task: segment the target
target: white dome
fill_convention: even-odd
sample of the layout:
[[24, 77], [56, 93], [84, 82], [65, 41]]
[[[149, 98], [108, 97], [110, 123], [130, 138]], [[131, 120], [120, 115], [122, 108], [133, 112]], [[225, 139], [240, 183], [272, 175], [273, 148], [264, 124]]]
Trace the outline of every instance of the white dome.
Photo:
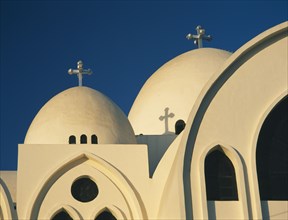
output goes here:
[[34, 119], [30, 126], [25, 138], [25, 144], [68, 144], [70, 135], [74, 135], [76, 138], [76, 143], [79, 143], [80, 137], [84, 133], [87, 137], [87, 144], [91, 143], [91, 136], [95, 134], [97, 136], [99, 144], [131, 144], [136, 143], [134, 132], [127, 118], [117, 105], [101, 93], [92, 89], [85, 87], [75, 87], [64, 91], [54, 97], [43, 106]]
[[[222, 50], [209, 48], [202, 48], [187, 52], [173, 59], [165, 64], [152, 75], [146, 82], [139, 93], [131, 109], [128, 117], [136, 134], [163, 134], [174, 133], [174, 129], [176, 121], [181, 119], [187, 121], [189, 114], [200, 92], [206, 83], [210, 78], [221, 66], [231, 53]], [[161, 116], [165, 116], [165, 112], [169, 116], [167, 121]]]

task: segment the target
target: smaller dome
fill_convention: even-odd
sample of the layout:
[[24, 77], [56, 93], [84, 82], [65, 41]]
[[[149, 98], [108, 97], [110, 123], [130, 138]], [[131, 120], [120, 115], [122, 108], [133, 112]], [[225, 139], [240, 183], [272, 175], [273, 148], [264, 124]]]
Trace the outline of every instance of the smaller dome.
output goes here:
[[97, 140], [99, 144], [132, 144], [136, 143], [135, 135], [131, 126], [127, 118], [120, 108], [108, 98], [98, 91], [85, 87], [74, 87], [60, 93], [47, 102], [38, 113], [31, 124], [26, 135], [24, 143], [27, 144], [68, 144], [70, 136], [75, 136], [77, 145], [80, 141], [80, 137], [86, 135], [88, 144], [90, 144], [92, 136], [97, 136]]
[[174, 129], [175, 125], [178, 120], [183, 120], [186, 122], [196, 100], [202, 89], [215, 72], [216, 73], [226, 60], [230, 57], [231, 53], [223, 50], [211, 48], [200, 48], [185, 53], [178, 56], [166, 63], [153, 74], [146, 82], [139, 93], [133, 104], [128, 117], [136, 134], [165, 134], [174, 133]]

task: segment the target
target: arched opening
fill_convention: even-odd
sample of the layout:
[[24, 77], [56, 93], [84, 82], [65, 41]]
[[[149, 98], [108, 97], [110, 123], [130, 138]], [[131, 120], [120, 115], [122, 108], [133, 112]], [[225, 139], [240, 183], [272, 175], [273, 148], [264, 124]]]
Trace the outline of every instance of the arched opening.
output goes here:
[[288, 200], [288, 131], [288, 97], [286, 96], [276, 105], [266, 118], [261, 128], [259, 135], [257, 144], [256, 157], [257, 171], [259, 187], [260, 196], [261, 200]]
[[69, 144], [76, 144], [76, 137], [73, 135], [72, 134], [69, 138]]
[[94, 219], [97, 220], [117, 220], [109, 210], [106, 210], [102, 212]]
[[180, 119], [181, 120], [177, 120], [177, 122], [175, 124], [175, 134], [177, 135], [181, 133], [184, 129], [186, 125], [184, 121]]
[[206, 188], [207, 200], [212, 200], [227, 201], [238, 200], [237, 183], [236, 184], [235, 170], [233, 165], [229, 158], [227, 157], [221, 149], [217, 149], [208, 154], [205, 160], [205, 174]]
[[83, 134], [82, 134], [80, 138], [80, 143], [83, 144], [87, 144], [87, 136]]
[[50, 219], [52, 220], [73, 220], [71, 216], [63, 209], [60, 211], [55, 215], [53, 215], [55, 216]]
[[94, 144], [98, 144], [98, 139], [96, 135], [95, 134], [91, 136], [91, 143]]

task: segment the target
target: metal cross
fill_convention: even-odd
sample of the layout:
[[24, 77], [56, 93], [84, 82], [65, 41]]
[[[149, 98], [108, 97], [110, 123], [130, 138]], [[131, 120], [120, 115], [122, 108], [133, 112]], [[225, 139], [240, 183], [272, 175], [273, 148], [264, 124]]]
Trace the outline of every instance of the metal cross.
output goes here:
[[79, 86], [82, 86], [82, 82], [83, 74], [91, 75], [92, 73], [91, 69], [86, 69], [88, 70], [83, 69], [83, 63], [81, 60], [77, 62], [77, 69], [69, 69], [68, 72], [70, 75], [75, 74], [77, 74], [79, 82]]
[[161, 121], [165, 120], [165, 133], [168, 133], [168, 118], [172, 118], [174, 117], [174, 113], [172, 113], [168, 114], [169, 108], [167, 107], [163, 110], [165, 111], [165, 115], [164, 116], [160, 116], [159, 119]]
[[212, 40], [212, 36], [208, 35], [205, 35], [205, 29], [203, 29], [199, 24], [196, 29], [197, 33], [197, 35], [193, 35], [190, 33], [185, 37], [189, 40], [193, 39], [194, 40], [194, 44], [199, 46], [198, 47], [198, 48], [202, 48], [203, 46], [203, 42], [201, 41], [205, 40], [210, 41]]

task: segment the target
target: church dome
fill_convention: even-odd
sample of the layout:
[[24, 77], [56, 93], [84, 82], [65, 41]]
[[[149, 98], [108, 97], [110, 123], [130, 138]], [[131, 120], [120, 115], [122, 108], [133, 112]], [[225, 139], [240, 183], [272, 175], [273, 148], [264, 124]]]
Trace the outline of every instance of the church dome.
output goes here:
[[25, 144], [68, 144], [71, 137], [75, 138], [77, 144], [80, 143], [80, 137], [87, 136], [87, 143], [91, 144], [91, 137], [94, 136], [99, 144], [131, 144], [136, 143], [134, 132], [127, 118], [117, 105], [101, 93], [87, 87], [73, 87], [62, 92], [54, 97], [46, 103], [38, 113], [31, 124], [25, 138]]
[[165, 134], [174, 133], [175, 123], [179, 120], [187, 121], [190, 112], [200, 92], [206, 83], [217, 70], [221, 67], [224, 62], [231, 54], [229, 52], [217, 49], [209, 48], [200, 48], [185, 53], [178, 56], [165, 64], [154, 73], [145, 83], [135, 100], [128, 117], [136, 134]]

